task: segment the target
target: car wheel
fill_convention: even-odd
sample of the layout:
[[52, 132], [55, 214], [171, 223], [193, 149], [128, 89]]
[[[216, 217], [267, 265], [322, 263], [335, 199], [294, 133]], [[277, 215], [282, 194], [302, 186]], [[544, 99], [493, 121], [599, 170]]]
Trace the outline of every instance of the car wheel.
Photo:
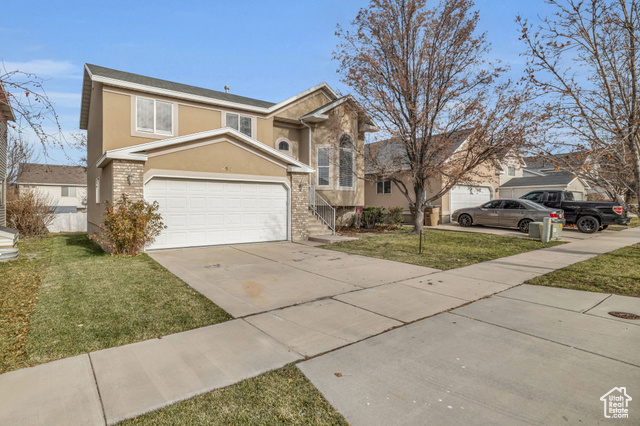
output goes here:
[[599, 227], [598, 231], [601, 231], [605, 230], [610, 226], [608, 225], [603, 225]]
[[528, 233], [529, 231], [529, 226], [532, 221], [531, 219], [523, 219], [519, 222], [518, 227], [518, 228], [521, 232], [525, 233]]
[[588, 233], [588, 234], [597, 232], [600, 227], [600, 223], [599, 223], [598, 219], [592, 216], [583, 216], [578, 219], [576, 224], [579, 231], [583, 233]]
[[458, 219], [458, 223], [463, 227], [469, 227], [472, 225], [473, 221], [470, 215], [466, 214], [462, 214]]

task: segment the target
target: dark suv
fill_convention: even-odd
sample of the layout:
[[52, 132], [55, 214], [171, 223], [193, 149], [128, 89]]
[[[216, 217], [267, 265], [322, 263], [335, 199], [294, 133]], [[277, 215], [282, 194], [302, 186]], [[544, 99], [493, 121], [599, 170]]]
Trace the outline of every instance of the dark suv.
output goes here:
[[576, 224], [579, 231], [585, 233], [593, 233], [599, 230], [605, 229], [611, 224], [627, 225], [631, 220], [628, 216], [626, 207], [616, 202], [584, 201], [578, 201], [574, 199], [573, 193], [569, 191], [549, 190], [540, 190], [530, 192], [519, 198], [533, 201], [554, 209], [563, 209], [567, 224]]

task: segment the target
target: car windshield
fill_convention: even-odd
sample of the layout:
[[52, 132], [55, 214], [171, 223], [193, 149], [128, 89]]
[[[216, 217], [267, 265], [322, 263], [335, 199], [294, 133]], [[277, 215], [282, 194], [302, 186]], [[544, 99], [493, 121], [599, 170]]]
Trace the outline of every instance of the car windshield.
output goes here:
[[521, 199], [520, 198], [519, 202], [526, 206], [528, 209], [541, 210], [546, 210], [548, 209], [544, 206], [535, 202], [529, 200]]

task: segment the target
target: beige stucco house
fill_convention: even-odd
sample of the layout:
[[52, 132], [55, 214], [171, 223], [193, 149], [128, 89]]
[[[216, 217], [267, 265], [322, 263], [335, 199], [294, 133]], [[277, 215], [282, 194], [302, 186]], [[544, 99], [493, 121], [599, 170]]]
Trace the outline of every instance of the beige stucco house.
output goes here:
[[87, 129], [88, 233], [97, 233], [107, 201], [111, 204], [123, 195], [158, 203], [167, 228], [149, 248], [153, 249], [271, 241], [305, 240], [317, 225], [335, 227], [333, 216], [339, 221], [364, 204], [364, 185], [355, 175], [364, 167], [362, 157], [355, 154], [364, 147], [364, 132], [377, 130], [370, 119], [358, 113], [352, 97], [339, 97], [325, 82], [278, 103], [274, 103], [158, 79], [87, 64], [84, 75], [80, 129]]
[[[440, 207], [440, 223], [450, 223], [452, 214], [457, 209], [479, 205], [485, 202], [499, 197], [500, 185], [513, 178], [522, 177], [524, 163], [517, 153], [510, 151], [501, 158], [485, 162], [468, 175], [466, 179], [454, 186], [430, 204]], [[401, 192], [397, 184], [381, 176], [390, 173], [401, 179], [409, 191], [413, 191], [410, 176], [410, 168], [408, 160], [403, 160], [406, 155], [402, 146], [394, 141], [387, 140], [367, 145], [367, 151], [374, 150], [378, 151], [376, 161], [370, 161], [372, 155], [366, 154], [365, 205], [379, 207], [403, 207], [404, 220], [408, 224], [411, 220], [410, 206], [407, 199]], [[433, 194], [439, 193], [446, 185], [445, 176], [437, 176], [427, 181], [426, 196], [427, 200]], [[379, 152], [390, 151], [398, 151], [398, 155], [390, 154], [394, 169], [381, 172], [380, 165]], [[442, 159], [445, 161], [463, 147], [470, 133], [461, 131], [458, 140], [453, 143], [449, 157]]]

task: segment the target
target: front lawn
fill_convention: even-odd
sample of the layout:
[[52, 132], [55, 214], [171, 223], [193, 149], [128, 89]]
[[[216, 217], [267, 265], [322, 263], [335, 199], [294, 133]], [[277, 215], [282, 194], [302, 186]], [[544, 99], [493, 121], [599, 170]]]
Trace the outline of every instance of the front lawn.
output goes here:
[[457, 268], [481, 262], [557, 245], [563, 243], [558, 241], [543, 243], [532, 239], [477, 233], [458, 232], [429, 229], [424, 229], [423, 252], [419, 255], [419, 236], [411, 234], [405, 229], [394, 231], [371, 234], [359, 234], [357, 241], [344, 242], [323, 246], [327, 249], [379, 258], [428, 267], [445, 270]]
[[117, 346], [222, 322], [232, 318], [227, 313], [162, 267], [145, 254], [129, 258], [112, 256], [105, 253], [84, 234], [76, 233], [29, 239], [19, 244], [21, 258], [17, 261], [0, 263], [0, 373], [96, 350]]
[[296, 366], [290, 365], [281, 369], [269, 372], [257, 377], [180, 402], [151, 413], [119, 423], [123, 426], [138, 425], [174, 425], [183, 424], [192, 426], [203, 425], [246, 425], [281, 424], [304, 425], [349, 425], [340, 413], [335, 410], [323, 396], [300, 371]]
[[640, 297], [640, 243], [608, 253], [603, 254], [593, 258], [527, 281], [530, 284], [606, 293], [611, 293], [619, 295]]

